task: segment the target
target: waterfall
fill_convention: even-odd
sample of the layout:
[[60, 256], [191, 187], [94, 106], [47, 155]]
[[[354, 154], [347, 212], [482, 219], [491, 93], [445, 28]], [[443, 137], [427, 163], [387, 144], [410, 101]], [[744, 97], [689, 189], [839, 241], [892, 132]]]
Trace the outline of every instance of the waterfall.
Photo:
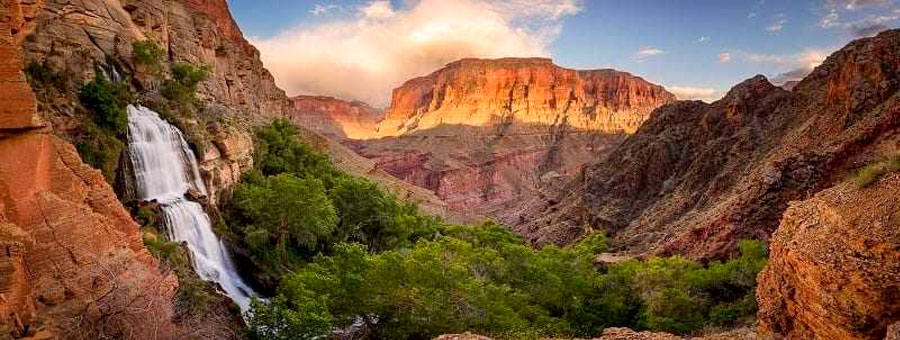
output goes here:
[[249, 310], [250, 297], [254, 292], [240, 278], [222, 241], [213, 233], [209, 217], [198, 203], [188, 200], [184, 195], [190, 190], [194, 190], [202, 195], [206, 195], [206, 189], [200, 178], [196, 158], [178, 129], [160, 118], [157, 113], [145, 107], [128, 105], [127, 109], [129, 149], [134, 166], [137, 194], [141, 200], [155, 200], [161, 204], [167, 231], [172, 240], [186, 243], [191, 255], [193, 266], [199, 276], [204, 280], [217, 282], [231, 299], [245, 312]]

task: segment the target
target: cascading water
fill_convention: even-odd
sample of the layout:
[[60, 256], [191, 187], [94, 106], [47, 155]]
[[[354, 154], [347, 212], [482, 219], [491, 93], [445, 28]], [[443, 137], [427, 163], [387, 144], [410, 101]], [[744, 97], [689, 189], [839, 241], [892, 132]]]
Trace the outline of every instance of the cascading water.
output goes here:
[[176, 241], [186, 243], [191, 255], [195, 270], [202, 279], [217, 282], [229, 297], [239, 305], [242, 311], [246, 312], [249, 308], [250, 297], [253, 293], [252, 289], [241, 280], [223, 244], [212, 231], [210, 220], [200, 204], [186, 199], [185, 194], [192, 189], [205, 196], [207, 190], [200, 179], [196, 158], [178, 129], [160, 118], [157, 113], [145, 107], [128, 105], [127, 109], [128, 115], [128, 127], [129, 149], [134, 166], [138, 198], [149, 201], [154, 200], [161, 204], [165, 223], [171, 238]]

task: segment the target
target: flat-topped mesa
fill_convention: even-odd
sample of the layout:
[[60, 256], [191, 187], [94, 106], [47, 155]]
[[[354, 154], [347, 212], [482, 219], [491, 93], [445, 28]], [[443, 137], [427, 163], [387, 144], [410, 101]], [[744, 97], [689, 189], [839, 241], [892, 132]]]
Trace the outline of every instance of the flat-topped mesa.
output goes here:
[[464, 59], [448, 64], [443, 68], [427, 76], [412, 79], [393, 91], [391, 106], [385, 118], [379, 125], [378, 133], [382, 136], [395, 136], [443, 125], [486, 126], [511, 123], [542, 125], [559, 125], [564, 122], [574, 128], [604, 132], [634, 132], [655, 108], [675, 100], [674, 96], [661, 86], [650, 83], [639, 77], [623, 72], [608, 69], [602, 70], [580, 71], [559, 67], [546, 58], [504, 58], [500, 59]]
[[365, 139], [374, 137], [377, 125], [384, 117], [384, 110], [374, 108], [363, 102], [357, 101], [347, 101], [327, 96], [298, 95], [290, 98], [291, 104], [289, 115], [292, 122], [323, 134], [336, 140], [353, 139]]

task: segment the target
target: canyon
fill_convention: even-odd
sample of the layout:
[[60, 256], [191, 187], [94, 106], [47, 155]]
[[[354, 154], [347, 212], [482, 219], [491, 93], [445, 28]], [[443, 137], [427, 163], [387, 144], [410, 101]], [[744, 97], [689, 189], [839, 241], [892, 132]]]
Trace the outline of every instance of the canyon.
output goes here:
[[[174, 318], [178, 277], [161, 267], [144, 245], [140, 228], [120, 200], [127, 200], [128, 185], [117, 192], [99, 171], [84, 163], [72, 142], [87, 114], [76, 98], [77, 87], [103, 72], [132, 75], [127, 84], [139, 93], [157, 91], [161, 85], [131, 60], [133, 42], [149, 39], [162, 43], [168, 62], [181, 61], [210, 66], [212, 75], [198, 89], [197, 98], [207, 104], [187, 124], [207, 136], [197, 155], [199, 173], [208, 191], [207, 210], [228, 199], [230, 190], [253, 165], [252, 128], [279, 117], [293, 120], [307, 143], [328, 154], [339, 169], [373, 180], [403, 199], [418, 203], [423, 211], [454, 221], [472, 221], [487, 215], [498, 219], [536, 245], [569, 244], [590, 233], [609, 232], [614, 251], [639, 256], [680, 254], [699, 261], [728, 258], [741, 237], [768, 240], [771, 251], [769, 265], [758, 279], [759, 337], [798, 339], [880, 339], [900, 328], [900, 258], [895, 174], [888, 174], [863, 189], [844, 180], [853, 170], [899, 152], [900, 31], [894, 30], [848, 44], [789, 90], [775, 87], [762, 75], [743, 81], [718, 102], [679, 101], [663, 88], [626, 73], [612, 70], [579, 71], [566, 69], [540, 58], [464, 59], [397, 87], [387, 111], [317, 95], [288, 98], [259, 60], [259, 52], [244, 39], [224, 0], [163, 1], [159, 0], [13, 0], [0, 3], [0, 199], [0, 281], [0, 336], [15, 338], [91, 337], [82, 331], [97, 322], [139, 339], [178, 338], [187, 326]], [[32, 87], [22, 71], [32, 61], [68, 76], [62, 89]], [[665, 334], [645, 334], [611, 328], [601, 338], [667, 338]]]
[[[655, 108], [674, 101], [675, 97], [663, 88], [627, 73], [608, 69], [581, 71], [562, 68], [543, 58], [506, 58], [502, 59], [464, 59], [451, 63], [429, 75], [409, 80], [393, 91], [391, 104], [382, 118], [359, 103], [332, 104], [329, 114], [308, 103], [315, 97], [299, 97], [305, 105], [295, 99], [294, 116], [311, 123], [317, 117], [328, 116], [332, 125], [315, 122], [311, 128], [328, 136], [339, 136], [332, 129], [343, 126], [345, 134], [337, 139], [363, 156], [375, 161], [378, 168], [409, 183], [432, 191], [453, 210], [477, 216], [499, 217], [501, 211], [515, 210], [521, 203], [541, 195], [542, 188], [563, 183], [580, 171], [582, 166], [599, 157], [637, 129]], [[369, 128], [368, 133], [360, 133], [361, 128]]]
[[524, 212], [505, 219], [511, 227], [538, 244], [568, 244], [587, 233], [608, 232], [615, 251], [645, 255], [680, 254], [690, 258], [705, 260], [726, 258], [741, 238], [757, 238], [771, 241], [770, 264], [758, 279], [760, 334], [768, 337], [795, 339], [881, 339], [898, 319], [898, 237], [892, 211], [896, 195], [886, 194], [895, 183], [895, 173], [867, 187], [854, 186], [848, 177], [867, 164], [878, 164], [898, 153], [900, 30], [890, 30], [871, 38], [859, 39], [836, 52], [789, 91], [773, 86], [764, 76], [756, 76], [733, 87], [724, 98], [711, 104], [686, 100], [662, 107], [634, 134], [602, 160], [587, 167], [581, 176], [551, 197], [528, 207]]

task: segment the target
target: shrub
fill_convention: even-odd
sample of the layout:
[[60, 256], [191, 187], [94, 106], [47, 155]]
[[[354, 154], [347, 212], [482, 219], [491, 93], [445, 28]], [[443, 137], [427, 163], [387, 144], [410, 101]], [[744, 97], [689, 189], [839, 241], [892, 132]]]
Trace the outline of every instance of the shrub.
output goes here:
[[162, 59], [165, 54], [165, 50], [152, 40], [145, 40], [143, 41], [136, 41], [132, 43], [132, 55], [136, 64], [145, 66], [152, 74], [159, 74], [162, 70]]
[[[586, 239], [580, 244], [566, 248], [550, 246], [535, 251], [499, 225], [487, 223], [477, 227], [449, 227], [445, 236], [430, 240], [420, 240], [410, 249], [372, 253], [366, 246], [354, 243], [337, 245], [331, 255], [320, 256], [283, 280], [277, 297], [268, 303], [256, 303], [250, 324], [251, 331], [261, 338], [282, 338], [284, 334], [273, 330], [291, 330], [292, 334], [324, 335], [327, 331], [363, 321], [374, 338], [429, 338], [438, 334], [472, 331], [505, 338], [556, 336], [593, 336], [606, 327], [621, 326], [686, 334], [711, 325], [726, 325], [755, 312], [755, 294], [743, 271], [756, 275], [766, 260], [759, 242], [742, 242], [742, 255], [727, 262], [708, 267], [678, 257], [633, 261], [612, 266], [605, 275], [595, 271], [589, 254], [582, 250], [600, 246], [599, 238]], [[732, 297], [714, 294], [710, 291], [726, 285], [740, 287]]]
[[31, 86], [34, 88], [43, 88], [49, 86], [59, 91], [64, 91], [66, 87], [67, 81], [66, 77], [61, 73], [56, 72], [46, 65], [38, 62], [35, 60], [30, 60], [25, 69], [26, 78]]
[[196, 90], [199, 83], [207, 78], [210, 70], [206, 67], [198, 67], [185, 63], [177, 63], [172, 66], [172, 78], [163, 82], [162, 94], [165, 98], [183, 105], [189, 105], [193, 103]]
[[893, 155], [889, 156], [885, 156], [872, 164], [867, 165], [853, 172], [847, 179], [858, 188], [863, 188], [869, 185], [884, 175], [890, 173], [900, 170], [900, 155]]
[[82, 104], [93, 112], [92, 120], [100, 127], [108, 130], [119, 136], [123, 136], [127, 130], [127, 118], [126, 107], [131, 99], [131, 94], [126, 84], [109, 81], [103, 75], [98, 73], [93, 80], [82, 87], [79, 93], [79, 98]]
[[114, 133], [97, 125], [93, 120], [89, 119], [82, 123], [82, 128], [77, 139], [76, 149], [84, 162], [101, 171], [106, 179], [108, 183], [115, 183], [116, 173], [122, 152], [125, 147], [125, 143], [118, 139]]

